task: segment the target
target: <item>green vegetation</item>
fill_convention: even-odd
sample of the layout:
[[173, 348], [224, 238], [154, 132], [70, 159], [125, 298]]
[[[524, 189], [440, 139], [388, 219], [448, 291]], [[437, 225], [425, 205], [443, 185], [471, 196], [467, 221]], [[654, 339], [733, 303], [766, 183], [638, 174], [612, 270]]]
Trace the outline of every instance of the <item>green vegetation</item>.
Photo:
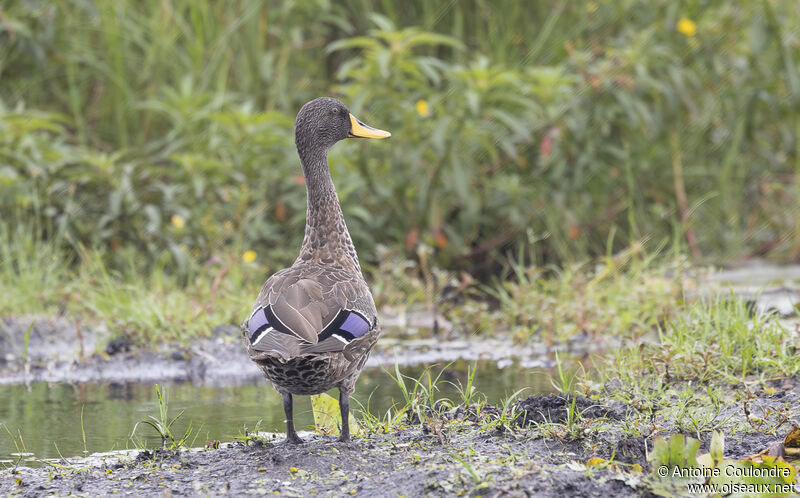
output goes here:
[[263, 275], [253, 264], [242, 263], [237, 256], [228, 255], [225, 260], [216, 260], [198, 268], [191, 279], [187, 280], [164, 270], [163, 266], [155, 266], [142, 274], [134, 254], [117, 269], [110, 269], [103, 259], [102, 251], [80, 248], [76, 255], [59, 247], [59, 239], [37, 237], [31, 226], [20, 224], [12, 227], [0, 220], [0, 290], [6, 298], [0, 303], [0, 315], [23, 314], [58, 314], [62, 312], [91, 323], [101, 320], [116, 334], [141, 344], [159, 340], [187, 341], [194, 337], [207, 334], [215, 326], [228, 323], [240, 323], [247, 311], [253, 292], [262, 283]]
[[185, 446], [191, 447], [196, 439], [197, 433], [190, 443], [189, 438], [193, 435], [192, 421], [189, 421], [183, 434], [177, 433], [173, 433], [173, 427], [183, 414], [183, 410], [175, 416], [170, 418], [166, 389], [155, 383], [154, 388], [159, 411], [158, 417], [150, 415], [148, 418], [137, 423], [133, 428], [130, 435], [130, 440], [139, 448], [146, 448], [146, 444], [144, 440], [137, 435], [137, 429], [141, 423], [152, 428], [161, 439], [161, 450], [178, 450]]
[[[642, 255], [640, 246], [600, 261], [593, 269], [585, 265], [571, 265], [561, 270], [525, 266], [512, 262], [510, 275], [484, 285], [467, 276], [462, 282], [457, 275], [423, 265], [420, 272], [416, 262], [388, 257], [375, 265], [364, 266], [380, 309], [404, 310], [410, 307], [435, 307], [462, 332], [481, 335], [504, 331], [522, 343], [536, 337], [552, 343], [584, 332], [595, 338], [607, 336], [638, 336], [653, 331], [657, 325], [675, 312], [683, 300], [681, 282], [688, 271], [684, 262], [666, 265]], [[67, 312], [71, 316], [91, 322], [102, 320], [112, 332], [141, 345], [157, 341], [185, 341], [208, 334], [216, 325], [241, 323], [265, 274], [257, 262], [244, 262], [237, 254], [223, 254], [194, 269], [185, 278], [167, 271], [168, 260], [144, 272], [133, 253], [114, 270], [103, 259], [104, 251], [80, 247], [77, 256], [59, 246], [59, 239], [37, 237], [35, 228], [21, 223], [12, 227], [0, 220], [0, 292], [8, 297], [0, 303], [0, 315]], [[433, 301], [449, 287], [462, 287], [460, 294], [466, 298], [451, 302]]]
[[[624, 347], [595, 357], [594, 369], [587, 371], [574, 361], [561, 362], [557, 356], [551, 383], [564, 399], [563, 418], [556, 421], [545, 420], [532, 424], [540, 435], [565, 441], [588, 441], [601, 431], [617, 430], [629, 437], [649, 438], [677, 432], [701, 438], [716, 430], [732, 434], [753, 431], [774, 435], [800, 422], [797, 411], [788, 403], [767, 408], [752, 402], [760, 395], [769, 397], [777, 392], [772, 383], [776, 379], [795, 378], [800, 372], [800, 341], [788, 328], [790, 324], [771, 315], [752, 315], [744, 301], [732, 297], [728, 300], [694, 301], [682, 308], [675, 318], [664, 322], [656, 336], [652, 333], [630, 338]], [[368, 404], [362, 407], [362, 425], [371, 433], [383, 433], [414, 425], [446, 438], [448, 433], [465, 429], [481, 432], [519, 430], [519, 407], [515, 402], [523, 392], [513, 393], [495, 409], [486, 410], [486, 398], [474, 384], [474, 366], [467, 372], [467, 384], [457, 386], [458, 398], [440, 397], [445, 368], [428, 367], [418, 378], [407, 377], [398, 370], [387, 372], [403, 394], [400, 402], [381, 417], [370, 412]], [[586, 396], [599, 406], [619, 401], [627, 412], [619, 421], [585, 415], [576, 402], [579, 396]]]
[[469, 317], [464, 323], [494, 323], [493, 328], [509, 329], [518, 340], [525, 341], [533, 335], [541, 336], [548, 343], [567, 339], [581, 332], [596, 340], [604, 336], [638, 336], [650, 332], [676, 312], [684, 300], [683, 289], [684, 281], [697, 281], [686, 262], [680, 259], [665, 262], [665, 258], [645, 255], [641, 245], [635, 244], [630, 248], [617, 254], [597, 260], [593, 266], [582, 264], [567, 265], [562, 268], [525, 266], [521, 257], [510, 264], [511, 270], [508, 277], [484, 287], [486, 293], [497, 301], [498, 307], [495, 312], [475, 311], [468, 306], [451, 313], [462, 313]]
[[[759, 253], [782, 259], [800, 255], [800, 232], [796, 228], [800, 88], [795, 69], [800, 55], [797, 41], [786, 34], [799, 15], [787, 2], [755, 2], [742, 5], [651, 2], [645, 10], [635, 2], [502, 2], [410, 2], [401, 10], [390, 3], [364, 0], [337, 2], [211, 2], [150, 0], [143, 2], [12, 2], [3, 6], [0, 107], [0, 288], [5, 296], [0, 313], [61, 312], [107, 321], [109, 328], [138, 342], [191, 338], [223, 323], [239, 324], [264, 276], [293, 260], [303, 232], [305, 200], [292, 134], [294, 112], [308, 99], [323, 94], [340, 95], [362, 118], [395, 133], [385, 148], [343, 143], [332, 152], [332, 167], [348, 222], [380, 307], [436, 307], [464, 332], [504, 330], [523, 342], [534, 335], [555, 342], [582, 332], [592, 336], [640, 336], [671, 320], [683, 301], [681, 282], [689, 268], [682, 255], [717, 261]], [[454, 287], [468, 299], [454, 303], [438, 297]]]
[[789, 1], [730, 3], [620, 2], [404, 2], [404, 6], [369, 0], [294, 2], [214, 2], [186, 0], [139, 2], [8, 2], [3, 4], [0, 106], [0, 217], [5, 220], [34, 220], [40, 231], [79, 258], [81, 247], [90, 247], [116, 271], [134, 261], [137, 270], [158, 268], [190, 281], [204, 262], [253, 249], [262, 273], [291, 261], [302, 234], [305, 204], [292, 137], [293, 115], [304, 101], [322, 94], [338, 94], [364, 119], [394, 132], [388, 146], [364, 148], [354, 143], [339, 145], [332, 155], [334, 174], [350, 227], [363, 258], [375, 264], [378, 244], [405, 260], [427, 245], [436, 266], [484, 273], [506, 265], [505, 250], [529, 245], [533, 263], [567, 262], [617, 252], [643, 240], [667, 241], [672, 250], [715, 259], [757, 254], [796, 258], [800, 250], [797, 191], [800, 88], [800, 43], [790, 35], [800, 15]]
[[[657, 340], [640, 339], [630, 346], [602, 358], [596, 371], [586, 375], [582, 388], [587, 393], [602, 393], [601, 397], [621, 401], [634, 408], [626, 418], [627, 431], [632, 435], [649, 437], [660, 432], [665, 424], [672, 425], [680, 432], [697, 436], [724, 428], [728, 434], [755, 429], [772, 434], [791, 421], [798, 422], [796, 410], [787, 404], [781, 408], [759, 409], [757, 414], [750, 406], [756, 392], [776, 393], [769, 381], [795, 377], [800, 371], [800, 344], [796, 335], [789, 331], [790, 325], [772, 316], [752, 315], [743, 301], [732, 298], [726, 301], [693, 302], [682, 313], [661, 328]], [[748, 417], [736, 421], [727, 407], [737, 404]]]

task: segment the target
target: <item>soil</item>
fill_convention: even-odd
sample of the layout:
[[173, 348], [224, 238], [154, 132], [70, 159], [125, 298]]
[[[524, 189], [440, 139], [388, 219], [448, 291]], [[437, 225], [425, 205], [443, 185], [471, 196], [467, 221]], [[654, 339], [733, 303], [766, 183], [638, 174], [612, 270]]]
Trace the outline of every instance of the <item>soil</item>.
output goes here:
[[[73, 493], [95, 495], [118, 493], [124, 495], [214, 495], [277, 494], [284, 496], [332, 495], [337, 496], [447, 496], [464, 493], [485, 495], [590, 496], [635, 494], [636, 490], [608, 471], [601, 471], [589, 479], [585, 472], [542, 462], [539, 457], [543, 452], [564, 455], [553, 458], [569, 459], [573, 448], [527, 437], [524, 433], [452, 438], [443, 443], [437, 435], [425, 435], [419, 430], [405, 430], [349, 443], [341, 443], [330, 437], [314, 436], [301, 446], [278, 443], [252, 444], [238, 443], [215, 449], [193, 452], [146, 454], [128, 463], [114, 463], [76, 470], [56, 469], [22, 469], [14, 477], [6, 473], [0, 479], [0, 486], [14, 495], [29, 496]], [[469, 462], [472, 472], [459, 462], [458, 458]], [[15, 477], [21, 480], [21, 485], [13, 483]]]
[[[48, 467], [7, 469], [0, 474], [0, 490], [13, 496], [82, 495], [190, 496], [264, 494], [287, 496], [454, 496], [649, 496], [647, 455], [653, 448], [653, 438], [627, 436], [623, 428], [627, 411], [636, 408], [617, 402], [601, 402], [581, 396], [542, 395], [520, 399], [515, 406], [516, 420], [486, 425], [486, 421], [497, 421], [503, 410], [496, 406], [443, 407], [420, 422], [386, 433], [378, 431], [344, 444], [329, 436], [303, 434], [307, 442], [301, 445], [286, 444], [280, 435], [261, 435], [227, 443], [207, 442], [207, 448], [190, 450], [118, 452], [53, 462]], [[725, 457], [739, 460], [768, 448], [789, 431], [790, 423], [773, 435], [756, 431], [745, 431], [726, 436]], [[783, 406], [800, 406], [800, 379], [795, 379], [756, 394], [750, 401], [751, 410], [776, 410]], [[582, 410], [584, 432], [571, 435], [561, 414], [570, 405]], [[669, 420], [655, 419], [662, 437], [675, 432]], [[745, 413], [740, 405], [730, 412], [731, 421], [742, 421]], [[710, 432], [701, 433], [701, 451], [708, 451]], [[591, 459], [604, 458], [606, 465], [590, 465]], [[561, 423], [547, 425], [551, 430], [542, 430], [544, 420]], [[602, 430], [591, 430], [595, 423], [601, 423]]]

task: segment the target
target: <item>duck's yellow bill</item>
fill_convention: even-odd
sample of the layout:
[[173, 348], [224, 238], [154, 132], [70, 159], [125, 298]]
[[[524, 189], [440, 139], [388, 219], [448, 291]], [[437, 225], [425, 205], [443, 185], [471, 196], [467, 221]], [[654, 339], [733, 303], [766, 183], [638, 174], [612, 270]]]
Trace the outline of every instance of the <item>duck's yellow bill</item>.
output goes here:
[[380, 139], [390, 137], [391, 133], [387, 131], [374, 128], [364, 124], [351, 113], [349, 116], [351, 121], [351, 130], [348, 135], [349, 137], [368, 138], [376, 138]]

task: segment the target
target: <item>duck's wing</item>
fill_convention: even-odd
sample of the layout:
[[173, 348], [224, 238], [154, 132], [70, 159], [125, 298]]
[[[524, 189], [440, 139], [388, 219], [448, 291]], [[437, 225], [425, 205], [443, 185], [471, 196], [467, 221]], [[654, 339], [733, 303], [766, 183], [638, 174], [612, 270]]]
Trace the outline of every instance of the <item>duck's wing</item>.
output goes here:
[[377, 315], [371, 294], [362, 276], [340, 269], [306, 265], [279, 271], [266, 282], [244, 327], [252, 352], [272, 353], [288, 358], [304, 354], [357, 350], [363, 339], [371, 336], [377, 325]]

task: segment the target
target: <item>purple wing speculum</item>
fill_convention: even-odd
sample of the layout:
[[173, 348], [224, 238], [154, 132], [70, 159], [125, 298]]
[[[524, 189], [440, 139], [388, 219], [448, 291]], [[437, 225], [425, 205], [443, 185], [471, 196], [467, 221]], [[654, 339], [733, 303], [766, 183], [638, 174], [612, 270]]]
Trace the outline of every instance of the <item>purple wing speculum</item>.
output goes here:
[[[335, 317], [318, 335], [318, 341], [322, 341], [332, 336], [347, 345], [353, 340], [364, 336], [371, 328], [370, 322], [358, 311], [342, 309]], [[270, 305], [254, 310], [248, 321], [248, 330], [250, 334], [250, 342], [254, 346], [268, 334], [275, 331], [291, 335], [296, 335], [275, 316]]]

